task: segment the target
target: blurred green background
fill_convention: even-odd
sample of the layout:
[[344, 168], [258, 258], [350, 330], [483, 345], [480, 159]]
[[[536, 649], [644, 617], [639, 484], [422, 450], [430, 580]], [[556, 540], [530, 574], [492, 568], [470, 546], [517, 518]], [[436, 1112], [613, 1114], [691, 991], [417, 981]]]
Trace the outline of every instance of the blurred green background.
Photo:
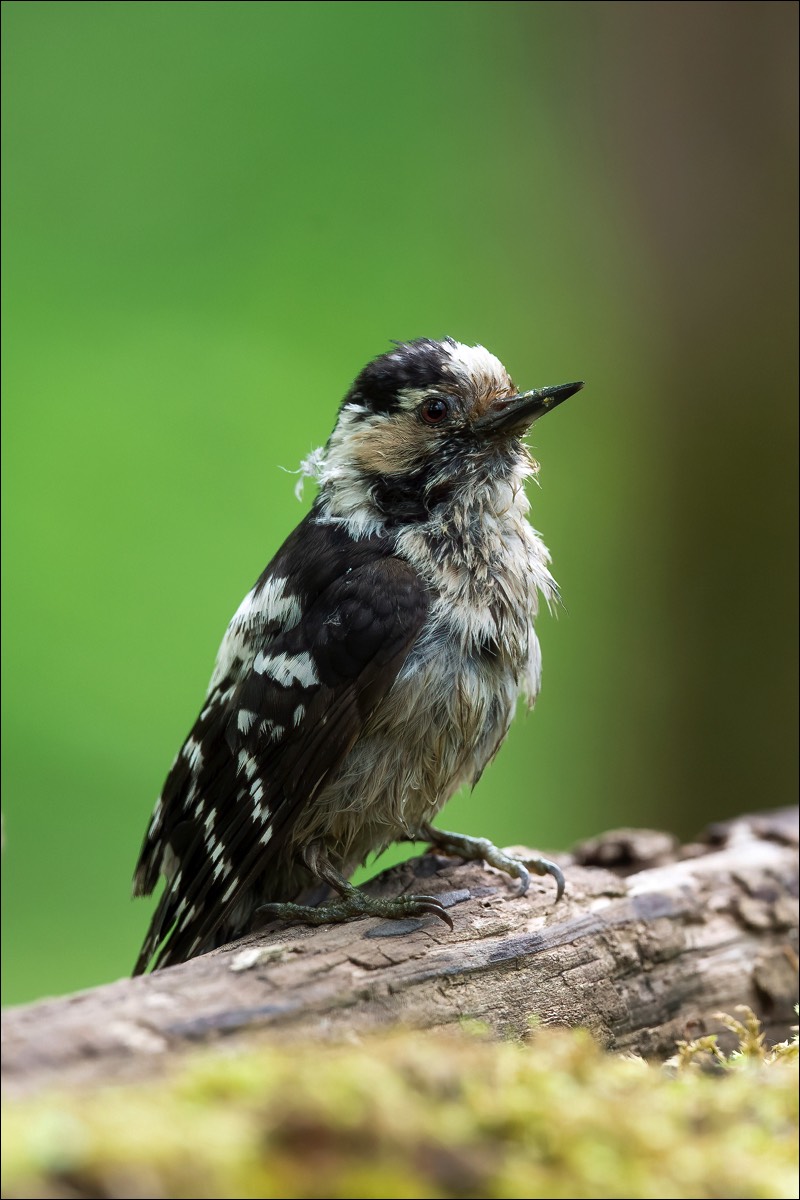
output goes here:
[[566, 606], [559, 619], [541, 618], [545, 686], [535, 715], [517, 720], [507, 744], [476, 790], [448, 805], [442, 823], [497, 840], [555, 848], [617, 824], [657, 825], [689, 836], [708, 821], [795, 798], [796, 610], [796, 5], [785, 3], [5, 3], [4, 7], [4, 671], [4, 996], [10, 1003], [91, 985], [128, 972], [149, 918], [148, 902], [130, 902], [130, 877], [152, 805], [171, 760], [199, 708], [221, 633], [240, 599], [302, 513], [286, 471], [328, 436], [339, 401], [359, 368], [396, 338], [451, 335], [492, 348], [525, 388], [584, 377], [587, 389], [535, 429], [535, 453], [543, 465], [532, 517], [551, 547]]

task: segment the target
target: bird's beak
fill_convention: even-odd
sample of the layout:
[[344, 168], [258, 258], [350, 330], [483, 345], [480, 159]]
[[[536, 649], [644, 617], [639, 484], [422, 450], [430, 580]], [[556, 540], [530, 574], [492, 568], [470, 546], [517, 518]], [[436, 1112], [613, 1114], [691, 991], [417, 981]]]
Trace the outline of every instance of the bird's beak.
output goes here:
[[488, 409], [473, 425], [480, 431], [488, 433], [521, 434], [537, 419], [557, 406], [583, 388], [584, 381], [533, 390], [513, 397], [495, 400]]

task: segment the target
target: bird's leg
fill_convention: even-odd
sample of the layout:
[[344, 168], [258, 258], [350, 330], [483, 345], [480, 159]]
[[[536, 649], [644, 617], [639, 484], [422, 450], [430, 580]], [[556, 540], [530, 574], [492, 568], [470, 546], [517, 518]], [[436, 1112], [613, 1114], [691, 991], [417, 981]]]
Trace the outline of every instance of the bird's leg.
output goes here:
[[392, 899], [383, 899], [369, 896], [349, 882], [331, 863], [318, 843], [312, 843], [305, 851], [303, 856], [308, 867], [314, 875], [339, 893], [340, 899], [313, 906], [287, 902], [261, 905], [258, 912], [280, 919], [298, 921], [312, 925], [344, 922], [359, 917], [370, 916], [388, 919], [401, 919], [436, 916], [453, 928], [453, 920], [437, 898], [430, 895], [407, 895]]
[[477, 838], [438, 829], [426, 822], [420, 828], [420, 837], [430, 841], [442, 854], [463, 858], [468, 861], [483, 860], [492, 866], [520, 880], [519, 895], [527, 893], [530, 881], [529, 870], [540, 876], [552, 875], [557, 887], [556, 902], [563, 896], [565, 884], [564, 874], [554, 862], [542, 857], [536, 857], [524, 860], [504, 853], [487, 839]]

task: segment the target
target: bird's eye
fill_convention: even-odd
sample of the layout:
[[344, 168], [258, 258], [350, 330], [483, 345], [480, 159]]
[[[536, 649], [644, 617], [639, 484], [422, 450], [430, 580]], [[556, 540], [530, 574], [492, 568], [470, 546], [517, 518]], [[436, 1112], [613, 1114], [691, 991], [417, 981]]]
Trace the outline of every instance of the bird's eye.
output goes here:
[[426, 424], [433, 425], [441, 424], [450, 415], [450, 404], [447, 399], [441, 396], [433, 396], [425, 400], [420, 407], [420, 414], [422, 419]]

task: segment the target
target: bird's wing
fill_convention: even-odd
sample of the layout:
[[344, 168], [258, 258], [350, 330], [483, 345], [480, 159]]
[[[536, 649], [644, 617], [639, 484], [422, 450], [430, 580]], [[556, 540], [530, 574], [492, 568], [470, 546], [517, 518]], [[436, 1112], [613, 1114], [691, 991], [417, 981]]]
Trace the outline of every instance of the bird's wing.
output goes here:
[[234, 684], [220, 676], [165, 785], [161, 807], [174, 809], [157, 838], [160, 846], [145, 847], [146, 868], [136, 874], [146, 888], [157, 860], [168, 881], [135, 969], [141, 973], [166, 937], [158, 965], [182, 961], [202, 949], [238, 903], [254, 876], [282, 863], [292, 825], [320, 791], [357, 740], [369, 716], [388, 691], [418, 635], [429, 607], [428, 589], [412, 567], [395, 557], [378, 557], [336, 576], [308, 607], [294, 626], [273, 637], [266, 637]]
[[251, 669], [255, 655], [300, 620], [302, 596], [287, 591], [287, 578], [280, 572], [280, 552], [246, 596], [229, 623], [218, 651], [203, 710], [174, 761], [155, 807], [136, 867], [133, 888], [134, 896], [148, 895], [153, 891], [160, 873], [165, 870], [164, 854], [176, 839], [178, 827], [196, 811], [199, 796], [198, 787], [202, 775], [206, 788], [224, 767], [228, 755], [211, 754], [215, 733], [237, 690]]
[[[224, 744], [214, 744], [258, 653], [265, 652], [274, 640], [297, 625], [303, 614], [348, 567], [359, 567], [386, 552], [379, 539], [362, 539], [355, 543], [338, 525], [317, 521], [313, 510], [295, 528], [248, 593], [231, 620], [220, 645], [203, 710], [175, 760], [154, 809], [136, 867], [133, 886], [134, 896], [151, 894], [162, 871], [168, 878], [175, 868], [175, 853], [194, 832], [192, 822], [203, 804], [208, 811], [232, 786], [223, 774], [231, 762]], [[203, 756], [203, 796], [199, 790], [198, 755]]]

